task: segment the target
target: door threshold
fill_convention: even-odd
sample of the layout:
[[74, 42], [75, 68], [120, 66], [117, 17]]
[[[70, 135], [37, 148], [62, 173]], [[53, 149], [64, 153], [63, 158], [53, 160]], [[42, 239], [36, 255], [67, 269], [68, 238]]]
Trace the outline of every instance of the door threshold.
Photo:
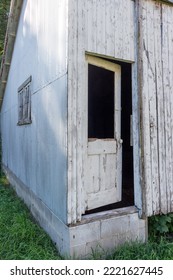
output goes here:
[[127, 207], [119, 208], [111, 210], [103, 211], [95, 213], [83, 215], [80, 224], [82, 224], [92, 222], [98, 220], [109, 219], [107, 218], [122, 216], [131, 214], [138, 213], [138, 209], [134, 206], [129, 206]]

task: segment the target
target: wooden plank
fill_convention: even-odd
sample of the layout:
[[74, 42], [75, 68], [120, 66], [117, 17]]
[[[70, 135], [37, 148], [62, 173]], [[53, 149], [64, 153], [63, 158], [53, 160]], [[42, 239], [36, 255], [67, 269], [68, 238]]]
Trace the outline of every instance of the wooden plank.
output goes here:
[[170, 109], [170, 135], [169, 139], [170, 151], [169, 157], [170, 161], [169, 160], [170, 172], [170, 184], [169, 188], [170, 196], [170, 212], [173, 212], [173, 93], [173, 78], [172, 80], [173, 74], [173, 7], [169, 9], [168, 10], [168, 49], [169, 73], [169, 101]]
[[96, 52], [100, 54], [105, 54], [105, 45], [106, 47], [105, 40], [105, 6], [106, 8], [105, 0], [97, 0], [97, 12], [96, 16], [97, 20], [97, 27], [96, 31], [97, 35], [96, 34], [97, 42], [97, 47]]
[[77, 21], [78, 23], [77, 14], [77, 1], [73, 0], [69, 2], [69, 43], [70, 41], [68, 52], [69, 56], [68, 75], [68, 109], [69, 107], [68, 116], [68, 211], [68, 215], [67, 219], [69, 224], [76, 222], [76, 205], [77, 171], [77, 164], [76, 166], [77, 158], [77, 153], [76, 149], [77, 145], [76, 141], [77, 139], [77, 118], [76, 114], [77, 110], [77, 103], [76, 105], [77, 99], [77, 70], [76, 72], [77, 66]]
[[171, 184], [170, 185], [170, 211], [173, 212], [173, 93], [172, 95], [173, 89], [173, 78], [172, 80], [173, 74], [173, 49], [172, 45], [173, 39], [173, 7], [168, 10], [169, 25], [168, 26], [168, 43], [169, 61], [169, 71], [170, 91], [169, 90], [170, 98], [170, 114], [171, 112], [170, 119], [170, 132], [171, 136], [169, 140], [171, 143], [170, 164], [172, 169], [170, 175]]
[[[85, 0], [85, 6], [86, 12], [85, 10], [86, 16], [86, 31], [85, 35], [86, 39], [86, 48], [87, 50], [92, 52], [96, 52], [96, 25], [97, 27], [96, 20], [96, 0], [87, 1]], [[95, 14], [95, 18], [94, 19], [94, 14]], [[95, 10], [95, 13], [94, 12]]]
[[85, 12], [86, 6], [85, 7], [86, 2], [78, 1], [78, 36], [77, 49], [81, 51], [77, 53], [77, 70], [76, 68], [77, 74], [77, 207], [77, 220], [79, 221], [81, 220], [81, 216], [85, 211], [85, 180], [86, 172], [87, 152], [86, 154], [87, 146], [87, 118], [86, 120], [87, 112], [87, 68], [85, 58], [85, 34], [86, 22], [85, 17], [87, 16]]
[[106, 51], [106, 53], [110, 53], [108, 54], [113, 57], [114, 56], [115, 40], [115, 35], [113, 31], [115, 24], [115, 10], [114, 5], [115, 1], [113, 0], [108, 0], [107, 2], [106, 0], [105, 21], [105, 40], [106, 47], [105, 45]]
[[103, 59], [95, 56], [90, 55], [86, 55], [86, 59], [88, 63], [94, 65], [108, 70], [111, 71], [115, 72], [116, 70], [116, 72], [120, 71], [120, 67], [119, 65]]
[[171, 212], [173, 207], [173, 201], [171, 201], [172, 196], [173, 192], [173, 155], [172, 136], [173, 136], [172, 131], [173, 122], [172, 113], [172, 108], [173, 110], [172, 104], [173, 106], [172, 101], [173, 101], [171, 95], [172, 97], [173, 87], [173, 78], [172, 80], [173, 74], [172, 70], [173, 66], [173, 38], [171, 33], [173, 30], [173, 26], [172, 28], [173, 23], [172, 12], [173, 8], [171, 8], [167, 7], [167, 20], [168, 28], [167, 26], [168, 32], [168, 65], [169, 69], [168, 73], [169, 85], [168, 97], [169, 101], [168, 106], [169, 128], [168, 143], [169, 165], [169, 169], [168, 173], [169, 179], [169, 196], [168, 201], [169, 205], [168, 208], [169, 212]]
[[145, 211], [144, 209], [146, 215], [152, 215], [152, 199], [151, 176], [151, 169], [150, 146], [150, 123], [149, 118], [150, 120], [149, 111], [149, 107], [148, 84], [148, 61], [147, 54], [148, 56], [147, 49], [147, 5], [147, 1], [142, 0], [140, 10], [141, 8], [141, 22], [140, 31], [142, 32], [141, 37], [141, 42], [142, 54], [141, 52], [142, 68], [143, 72], [142, 73], [142, 86], [141, 91], [142, 89], [141, 96], [141, 114], [142, 118], [141, 122], [142, 144], [142, 148], [143, 172], [143, 189], [144, 207], [146, 207]]
[[98, 221], [98, 219], [107, 219], [107, 218], [124, 216], [136, 213], [138, 213], [138, 211], [136, 207], [134, 206], [129, 206], [127, 207], [126, 207], [110, 210], [103, 211], [91, 214], [86, 214], [88, 215], [83, 216], [81, 223], [81, 224], [86, 223], [88, 223], [94, 221]]
[[[88, 195], [88, 199], [87, 210], [88, 210], [100, 207], [102, 204], [102, 206], [114, 203], [118, 201], [119, 201], [119, 197], [117, 200], [117, 195], [116, 188], [115, 188], [113, 193], [113, 189], [111, 189], [100, 192], [89, 194]], [[106, 200], [104, 199], [107, 198]]]
[[117, 197], [119, 197], [119, 201], [121, 199], [122, 191], [122, 145], [123, 141], [121, 138], [121, 67], [119, 67], [115, 73], [115, 102], [114, 107], [115, 105], [115, 116], [114, 114], [115, 119], [114, 121], [115, 125], [115, 129], [114, 133], [115, 135], [115, 139], [117, 139], [117, 149], [116, 156], [117, 154], [116, 163], [115, 174], [117, 190]]
[[[158, 144], [157, 133], [158, 129], [157, 118], [157, 107], [156, 100], [157, 98], [156, 93], [157, 95], [155, 80], [155, 47], [154, 49], [155, 42], [153, 34], [157, 33], [157, 27], [155, 30], [154, 21], [154, 11], [155, 7], [154, 5], [155, 3], [148, 2], [147, 7], [147, 36], [148, 38], [146, 48], [148, 63], [148, 88], [149, 104], [149, 108], [150, 136], [150, 143], [151, 171], [151, 192], [148, 194], [151, 195], [152, 205], [152, 210], [153, 214], [158, 214], [159, 212], [159, 187], [158, 156]], [[147, 201], [150, 200], [147, 196]]]
[[[85, 12], [87, 15], [86, 19], [86, 23], [87, 27], [85, 35], [85, 45], [86, 51], [117, 58], [118, 59], [123, 59], [127, 60], [134, 61], [134, 23], [133, 18], [134, 2], [130, 0], [93, 0], [87, 1], [85, 0], [86, 8]], [[125, 21], [128, 24], [124, 24]]]
[[138, 209], [140, 218], [142, 215], [143, 208], [142, 205], [142, 192], [141, 179], [142, 175], [141, 170], [141, 159], [140, 138], [140, 85], [140, 77], [142, 76], [142, 72], [140, 68], [140, 66], [139, 59], [140, 55], [137, 43], [139, 40], [139, 30], [140, 32], [139, 25], [139, 2], [137, 1], [135, 6], [134, 4], [134, 22], [135, 30], [134, 39], [135, 43], [134, 56], [135, 63], [132, 64], [132, 108], [133, 116], [132, 114], [133, 134], [133, 160], [134, 182], [134, 203]]
[[[118, 65], [116, 65], [115, 75], [114, 79], [115, 89], [115, 97], [114, 102], [115, 112], [114, 116], [115, 130], [114, 132], [115, 138], [116, 139], [121, 142], [120, 139], [121, 139], [121, 67]], [[121, 144], [123, 143], [119, 143]]]
[[113, 139], [91, 139], [93, 140], [89, 140], [88, 145], [88, 155], [107, 154], [116, 153], [117, 151], [117, 141]]
[[[121, 15], [121, 21], [120, 23], [122, 27], [119, 28], [122, 28], [122, 36], [120, 48], [122, 48], [122, 52], [121, 56], [124, 57], [126, 53], [131, 53], [131, 49], [132, 50], [134, 51], [133, 44], [134, 35], [135, 34], [131, 34], [131, 30], [133, 30], [134, 29], [130, 27], [132, 27], [131, 24], [133, 22], [132, 18], [131, 9], [132, 5], [132, 1], [125, 1], [123, 0], [121, 5], [122, 7], [121, 12], [119, 13], [123, 13]], [[122, 18], [126, 19], [126, 23], [125, 25], [123, 20], [122, 22]], [[132, 37], [130, 36], [132, 35]]]
[[158, 129], [158, 148], [159, 170], [159, 181], [160, 189], [159, 193], [160, 197], [160, 212], [162, 208], [164, 212], [166, 211], [165, 207], [166, 201], [166, 187], [165, 166], [165, 145], [164, 118], [164, 110], [163, 103], [164, 105], [163, 87], [163, 83], [162, 74], [163, 76], [162, 67], [162, 44], [161, 40], [162, 36], [161, 24], [162, 20], [161, 15], [161, 7], [160, 3], [156, 3], [154, 12], [155, 26], [155, 31], [154, 35], [155, 39], [155, 66], [156, 78], [155, 78], [157, 94], [157, 107]]
[[130, 38], [130, 42], [131, 42], [129, 51], [131, 59], [132, 57], [133, 59], [134, 62], [135, 60], [135, 58], [136, 54], [135, 54], [137, 46], [136, 45], [136, 36], [135, 38], [137, 20], [136, 16], [137, 16], [135, 9], [138, 9], [138, 4], [132, 1], [131, 0], [131, 4], [129, 10], [129, 18], [131, 19], [129, 23], [130, 31], [129, 29]]
[[[117, 185], [116, 180], [117, 180], [115, 172], [116, 168], [116, 155], [114, 154], [103, 154], [101, 155], [100, 156], [100, 175], [101, 173], [100, 180], [100, 190], [102, 191], [110, 189], [115, 188], [115, 185]], [[120, 174], [119, 175], [120, 177]]]
[[160, 118], [162, 118], [162, 127], [161, 131], [162, 143], [161, 149], [162, 157], [162, 163], [163, 167], [162, 171], [161, 171], [164, 177], [164, 186], [162, 182], [161, 187], [161, 212], [165, 214], [167, 213], [167, 198], [168, 200], [167, 193], [167, 187], [168, 181], [167, 174], [168, 162], [167, 157], [166, 159], [168, 153], [167, 142], [168, 125], [167, 120], [167, 110], [166, 105], [168, 101], [167, 98], [167, 84], [165, 84], [165, 82], [167, 83], [167, 69], [168, 65], [165, 65], [164, 59], [168, 60], [167, 59], [167, 35], [163, 33], [168, 31], [167, 30], [167, 25], [165, 22], [165, 18], [164, 20], [162, 5], [161, 8], [161, 53], [162, 73], [162, 82], [163, 80], [162, 89], [162, 98], [160, 101]]
[[98, 155], [92, 155], [88, 156], [87, 173], [87, 182], [86, 191], [87, 195], [91, 193], [95, 193], [99, 192], [100, 188], [100, 156]]
[[115, 7], [115, 24], [113, 28], [114, 32], [115, 44], [114, 53], [114, 57], [122, 59], [123, 47], [123, 27], [122, 23], [123, 17], [123, 9], [122, 5], [123, 1], [114, 0], [116, 1], [114, 3]]
[[163, 70], [164, 100], [164, 106], [165, 128], [165, 149], [166, 169], [165, 168], [166, 175], [166, 199], [167, 209], [163, 209], [167, 212], [170, 212], [170, 190], [172, 183], [172, 176], [169, 176], [172, 174], [171, 155], [171, 144], [172, 146], [171, 139], [172, 138], [171, 131], [171, 124], [170, 97], [170, 79], [172, 79], [172, 77], [170, 77], [169, 62], [169, 49], [168, 42], [169, 38], [168, 21], [169, 21], [168, 14], [168, 9], [169, 9], [166, 5], [162, 5], [162, 22], [163, 20], [162, 26], [163, 30], [162, 51], [162, 64]]
[[[97, 51], [97, 0], [92, 0], [91, 3], [92, 1], [92, 6], [90, 10], [90, 12], [92, 15], [92, 24], [91, 22], [92, 26], [91, 28], [92, 32], [92, 40], [91, 38], [92, 44], [92, 50], [95, 54]], [[88, 2], [90, 1], [85, 0]]]

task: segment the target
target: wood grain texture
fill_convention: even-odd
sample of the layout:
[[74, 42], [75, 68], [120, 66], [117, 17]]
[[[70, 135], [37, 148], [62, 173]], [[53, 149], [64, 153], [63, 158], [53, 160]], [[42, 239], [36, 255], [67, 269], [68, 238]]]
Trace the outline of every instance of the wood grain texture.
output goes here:
[[[134, 20], [133, 16], [134, 2], [130, 0], [86, 0], [82, 1], [76, 0], [71, 0], [68, 8], [69, 12], [68, 31], [69, 36], [68, 55], [68, 141], [68, 223], [74, 223], [81, 220], [81, 214], [85, 213], [87, 202], [85, 179], [87, 177], [88, 167], [86, 166], [87, 158], [87, 122], [86, 118], [87, 112], [87, 74], [87, 63], [85, 54], [90, 53], [111, 58], [133, 62], [134, 60]], [[122, 12], [126, 9], [126, 13]]]
[[[87, 162], [88, 170], [87, 175], [85, 179], [86, 199], [86, 209], [89, 210], [120, 201], [122, 198], [121, 193], [122, 195], [122, 154], [121, 131], [121, 67], [118, 65], [108, 61], [92, 56], [86, 56], [87, 63], [101, 67], [108, 70], [114, 73], [114, 139], [96, 139], [94, 138], [88, 139], [88, 143], [86, 152], [88, 156]], [[87, 122], [87, 114], [86, 119], [84, 123], [85, 125]], [[85, 93], [88, 95], [88, 92]]]
[[173, 38], [173, 19], [172, 15], [173, 11], [173, 7], [159, 1], [145, 0], [140, 2], [140, 11], [141, 15], [139, 19], [140, 25], [140, 63], [142, 66], [141, 92], [142, 100], [141, 106], [142, 114], [142, 134], [143, 148], [144, 186], [143, 193], [146, 210], [146, 215], [150, 216], [154, 214], [164, 213], [165, 214], [171, 212], [173, 208], [172, 191], [173, 193], [173, 177], [172, 179], [173, 169], [172, 161], [173, 155], [173, 146], [172, 139], [173, 135], [172, 128], [172, 119], [173, 115], [172, 106], [172, 84]]

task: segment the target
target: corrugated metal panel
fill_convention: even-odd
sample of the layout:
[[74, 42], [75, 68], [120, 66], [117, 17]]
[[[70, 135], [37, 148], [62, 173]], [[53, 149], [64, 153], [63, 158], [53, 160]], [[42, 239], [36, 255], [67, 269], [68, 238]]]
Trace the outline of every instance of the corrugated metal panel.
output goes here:
[[[2, 126], [3, 163], [28, 187], [62, 220], [66, 223], [66, 200], [67, 184], [66, 180], [67, 170], [67, 72], [67, 23], [68, 1], [60, 0], [36, 0], [34, 1], [24, 1], [19, 23], [9, 75], [5, 94], [1, 112]], [[22, 84], [32, 74], [31, 93], [31, 112], [32, 124], [24, 126], [17, 126], [18, 118], [18, 89]]]
[[146, 207], [145, 212], [147, 216], [160, 213], [167, 213], [173, 211], [173, 125], [173, 52], [173, 7], [158, 1], [146, 0], [141, 0], [140, 4], [140, 65], [142, 70], [139, 75], [141, 79], [141, 103], [142, 121], [143, 161], [144, 175], [143, 188], [144, 198]]

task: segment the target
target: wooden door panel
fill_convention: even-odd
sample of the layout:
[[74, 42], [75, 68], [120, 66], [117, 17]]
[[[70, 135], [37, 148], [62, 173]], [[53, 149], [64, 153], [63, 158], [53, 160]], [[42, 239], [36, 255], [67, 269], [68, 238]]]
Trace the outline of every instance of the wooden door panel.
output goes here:
[[[113, 136], [111, 133], [111, 138], [106, 138], [103, 132], [104, 139], [98, 138], [89, 138], [87, 148], [87, 173], [85, 186], [86, 200], [86, 210], [89, 210], [121, 201], [122, 197], [122, 188], [121, 184], [122, 178], [122, 152], [121, 129], [121, 67], [118, 65], [108, 61], [98, 58], [88, 57], [88, 63], [105, 69], [104, 73], [96, 69], [98, 68], [87, 68], [92, 70], [92, 75], [94, 75], [93, 71], [97, 71], [95, 78], [91, 77], [91, 72], [89, 77], [91, 78], [89, 88], [90, 92], [90, 101], [95, 102], [95, 110], [102, 108], [96, 105], [100, 102], [113, 102], [114, 106], [114, 109], [112, 113], [113, 123], [111, 120], [111, 132], [113, 128]], [[99, 123], [99, 117], [101, 118], [103, 126], [105, 124], [102, 119], [103, 115], [97, 115], [93, 120], [94, 124], [92, 128], [92, 133], [94, 136], [94, 128], [97, 132], [96, 124], [99, 124], [99, 135], [102, 126]], [[103, 82], [103, 78], [110, 80], [109, 77], [114, 80], [109, 84], [106, 79], [105, 85]], [[103, 93], [104, 99], [98, 96]], [[89, 125], [92, 125], [91, 119], [89, 119]], [[93, 104], [89, 103], [90, 108], [91, 110]], [[101, 78], [101, 82], [101, 87], [98, 86]], [[109, 124], [109, 119], [108, 117], [106, 124]], [[90, 110], [92, 116], [96, 116]], [[91, 98], [94, 94], [95, 99]], [[109, 114], [109, 109], [106, 113]], [[108, 75], [106, 72], [108, 69]], [[111, 89], [109, 88], [111, 83]], [[103, 86], [104, 90], [101, 90]]]
[[87, 210], [93, 209], [99, 207], [120, 201], [121, 199], [121, 190], [122, 189], [118, 190], [118, 186], [119, 182], [118, 182], [120, 174], [117, 174], [117, 165], [116, 167], [117, 158], [116, 154], [99, 154], [101, 155], [95, 154], [97, 155], [89, 155], [88, 158], [87, 183], [88, 181], [87, 194], [88, 202], [87, 206]]
[[100, 163], [100, 159], [99, 155], [92, 155], [88, 157], [88, 163], [87, 168], [88, 166], [87, 175], [87, 191], [86, 189], [87, 194], [95, 193], [99, 192], [100, 188], [100, 172], [99, 168], [100, 166], [99, 161]]
[[113, 139], [91, 139], [93, 140], [89, 140], [88, 145], [88, 155], [105, 154], [109, 154], [116, 153], [116, 148], [117, 142]]

